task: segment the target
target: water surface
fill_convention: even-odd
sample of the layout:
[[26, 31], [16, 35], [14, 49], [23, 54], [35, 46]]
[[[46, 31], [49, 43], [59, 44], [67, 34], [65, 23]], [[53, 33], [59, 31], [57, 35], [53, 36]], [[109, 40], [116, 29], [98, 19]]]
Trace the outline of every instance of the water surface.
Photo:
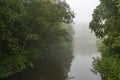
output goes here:
[[48, 51], [41, 60], [41, 58], [39, 58], [35, 61], [34, 62], [34, 67], [26, 70], [15, 75], [14, 75], [7, 79], [5, 80], [100, 80], [100, 76], [98, 75], [94, 75], [90, 70], [91, 67], [92, 69], [92, 65], [93, 59], [91, 58], [95, 57], [100, 56], [100, 54], [97, 50], [96, 45], [96, 38], [93, 33], [90, 33], [90, 30], [88, 28], [88, 24], [85, 24], [81, 23], [83, 24], [78, 24], [74, 25], [75, 34], [74, 35], [73, 43], [69, 47], [63, 48], [60, 46], [59, 46], [56, 44], [51, 45], [51, 47]]
[[90, 33], [90, 31], [88, 27], [88, 24], [82, 23], [80, 24], [78, 24], [74, 25], [75, 32], [74, 37], [73, 44], [74, 58], [71, 64], [71, 68], [68, 74], [70, 78], [69, 80], [100, 80], [100, 76], [98, 75], [94, 75], [91, 71], [90, 69], [92, 69], [93, 56], [94, 57], [100, 56], [100, 54], [97, 50], [96, 43], [96, 38], [94, 34], [92, 33]]

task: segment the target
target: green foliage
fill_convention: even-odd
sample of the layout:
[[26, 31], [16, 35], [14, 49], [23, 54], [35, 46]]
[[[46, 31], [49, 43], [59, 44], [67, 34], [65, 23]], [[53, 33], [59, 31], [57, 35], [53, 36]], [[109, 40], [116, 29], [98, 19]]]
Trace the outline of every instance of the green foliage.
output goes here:
[[100, 0], [101, 4], [98, 6], [97, 7], [94, 11], [93, 18], [93, 19], [90, 23], [90, 27], [92, 31], [94, 31], [96, 35], [98, 38], [102, 38], [107, 35], [107, 36], [111, 34], [111, 32], [116, 32], [118, 30], [119, 26], [119, 22], [120, 20], [119, 15], [118, 8], [115, 2], [111, 0], [106, 1], [104, 0]]
[[114, 55], [110, 55], [110, 51], [109, 47], [108, 47], [104, 45], [105, 46], [101, 46], [104, 48], [101, 48], [102, 56], [102, 58], [94, 58], [93, 67], [92, 71], [96, 74], [99, 73], [101, 74], [102, 80], [119, 80], [120, 79], [119, 75], [120, 77], [120, 72], [119, 74], [120, 70], [120, 61], [118, 60], [120, 60], [118, 56]]
[[120, 80], [120, 72], [119, 74], [120, 70], [120, 0], [100, 0], [100, 5], [98, 5], [96, 9], [94, 11], [93, 18], [91, 22], [90, 21], [90, 26], [89, 26], [92, 31], [94, 31], [97, 37], [102, 39], [102, 43], [99, 48], [102, 55], [102, 58], [98, 58], [94, 60], [93, 64], [94, 68], [93, 72], [98, 73], [100, 73], [103, 80]]
[[25, 68], [29, 66], [29, 62], [28, 64], [27, 60], [25, 56], [21, 58], [19, 58], [19, 55], [14, 55], [16, 56], [3, 56], [4, 58], [2, 62], [1, 60], [0, 67], [0, 72], [1, 70], [0, 75], [1, 78], [7, 77], [11, 75], [17, 73], [15, 72], [20, 72], [22, 70], [27, 69]]
[[74, 13], [71, 10], [69, 6], [65, 1], [61, 1], [55, 2], [57, 0], [29, 0], [28, 2], [25, 0], [0, 0], [0, 78], [4, 78], [14, 74], [23, 70], [27, 68], [28, 67], [33, 67], [32, 62], [30, 62], [43, 54], [48, 51], [48, 48], [52, 47], [50, 46], [54, 41], [58, 42], [57, 41], [62, 38], [65, 41], [70, 39], [66, 38], [68, 37], [68, 33], [66, 29], [63, 29], [62, 25], [60, 25], [64, 22], [65, 23], [71, 23], [74, 17]]
[[120, 66], [119, 68], [120, 64], [119, 66], [120, 62], [118, 58], [117, 60], [116, 56], [115, 58], [113, 57], [105, 57], [101, 59], [95, 59], [93, 64], [94, 68], [93, 72], [96, 73], [100, 73], [103, 80], [119, 80], [120, 79], [119, 75], [120, 75], [119, 71], [120, 73]]

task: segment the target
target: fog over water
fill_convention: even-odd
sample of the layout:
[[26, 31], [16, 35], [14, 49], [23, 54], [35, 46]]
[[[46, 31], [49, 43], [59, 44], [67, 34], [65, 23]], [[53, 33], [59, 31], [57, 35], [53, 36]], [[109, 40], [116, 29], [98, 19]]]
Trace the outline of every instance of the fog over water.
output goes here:
[[69, 73], [68, 72], [69, 77], [71, 77], [73, 78], [68, 80], [101, 80], [100, 77], [99, 73], [98, 75], [93, 74], [90, 69], [92, 69], [93, 56], [94, 57], [100, 56], [100, 54], [97, 49], [96, 44], [96, 38], [94, 34], [95, 33], [90, 33], [90, 31], [88, 27], [88, 24], [80, 23], [82, 24], [78, 24], [74, 25], [75, 32], [74, 37], [73, 44], [73, 48], [74, 58], [71, 64], [71, 67]]
[[73, 44], [74, 52], [76, 53], [80, 53], [78, 52], [82, 53], [84, 53], [79, 55], [89, 55], [93, 54], [94, 51], [94, 53], [97, 52], [96, 43], [96, 38], [93, 32], [92, 34], [88, 28], [88, 24], [82, 23], [80, 24], [78, 24], [74, 25], [75, 32], [74, 36], [74, 40]]
[[74, 58], [71, 64], [71, 66], [70, 70], [68, 74], [69, 77], [67, 78], [71, 78], [68, 80], [101, 80], [99, 73], [98, 75], [93, 74], [90, 69], [92, 68], [93, 57], [101, 56], [100, 55], [100, 54], [97, 49], [96, 44], [96, 38], [93, 32], [92, 34], [91, 31], [89, 28], [89, 23], [92, 19], [92, 15], [93, 11], [99, 3], [99, 0], [66, 0], [66, 2], [70, 5], [71, 9], [75, 12], [76, 15], [75, 16], [76, 18], [74, 20], [75, 24], [73, 24], [74, 31], [75, 31], [73, 43], [73, 48]]

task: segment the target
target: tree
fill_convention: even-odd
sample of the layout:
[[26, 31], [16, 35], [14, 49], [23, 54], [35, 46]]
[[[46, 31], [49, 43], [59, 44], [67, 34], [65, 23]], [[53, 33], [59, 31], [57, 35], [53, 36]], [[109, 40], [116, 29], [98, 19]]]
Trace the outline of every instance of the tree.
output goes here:
[[97, 37], [102, 39], [102, 44], [104, 45], [100, 45], [101, 47], [100, 46], [100, 50], [102, 57], [103, 58], [100, 58], [94, 59], [93, 66], [94, 66], [93, 68], [93, 72], [98, 73], [100, 73], [102, 78], [102, 80], [118, 80], [120, 79], [120, 75], [119, 73], [120, 69], [119, 65], [120, 67], [120, 61], [119, 63], [120, 57], [120, 10], [119, 12], [120, 8], [120, 0], [100, 0], [100, 6], [99, 4], [95, 10], [94, 9], [93, 17], [92, 21], [91, 21], [89, 26], [91, 30], [95, 32], [95, 34]]
[[[99, 38], [104, 38], [104, 43], [110, 47], [112, 51], [113, 49], [115, 52], [117, 48], [117, 52], [116, 53], [120, 51], [119, 48], [120, 46], [113, 47], [114, 44], [116, 44], [116, 39], [119, 38], [120, 34], [120, 26], [119, 28], [120, 24], [119, 22], [120, 20], [119, 9], [117, 1], [113, 0], [109, 0], [105, 1], [106, 0], [100, 0], [101, 4], [98, 6], [97, 7], [94, 11], [93, 18], [93, 20], [91, 21], [89, 26], [91, 30], [95, 32], [96, 36]], [[117, 43], [119, 43], [118, 40]]]
[[62, 22], [67, 23], [71, 23], [73, 18], [74, 18], [74, 14], [71, 10], [68, 4], [64, 1], [59, 1], [55, 2], [50, 0], [0, 0], [0, 78], [4, 78], [14, 74], [23, 70], [30, 66], [32, 66], [32, 60], [33, 56], [38, 54], [40, 55], [46, 52], [49, 47], [50, 47], [50, 43], [58, 40], [59, 38], [64, 36], [62, 29], [58, 25], [62, 23]]

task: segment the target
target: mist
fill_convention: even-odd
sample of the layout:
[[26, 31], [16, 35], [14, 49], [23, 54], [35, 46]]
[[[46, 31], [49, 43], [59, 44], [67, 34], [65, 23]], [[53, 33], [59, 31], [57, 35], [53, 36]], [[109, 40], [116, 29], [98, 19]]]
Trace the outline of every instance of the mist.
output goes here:
[[76, 24], [83, 23], [88, 23], [92, 20], [92, 16], [93, 12], [97, 5], [99, 5], [99, 0], [66, 0], [66, 1], [70, 6], [72, 10], [73, 10], [75, 14], [75, 18], [74, 21]]

